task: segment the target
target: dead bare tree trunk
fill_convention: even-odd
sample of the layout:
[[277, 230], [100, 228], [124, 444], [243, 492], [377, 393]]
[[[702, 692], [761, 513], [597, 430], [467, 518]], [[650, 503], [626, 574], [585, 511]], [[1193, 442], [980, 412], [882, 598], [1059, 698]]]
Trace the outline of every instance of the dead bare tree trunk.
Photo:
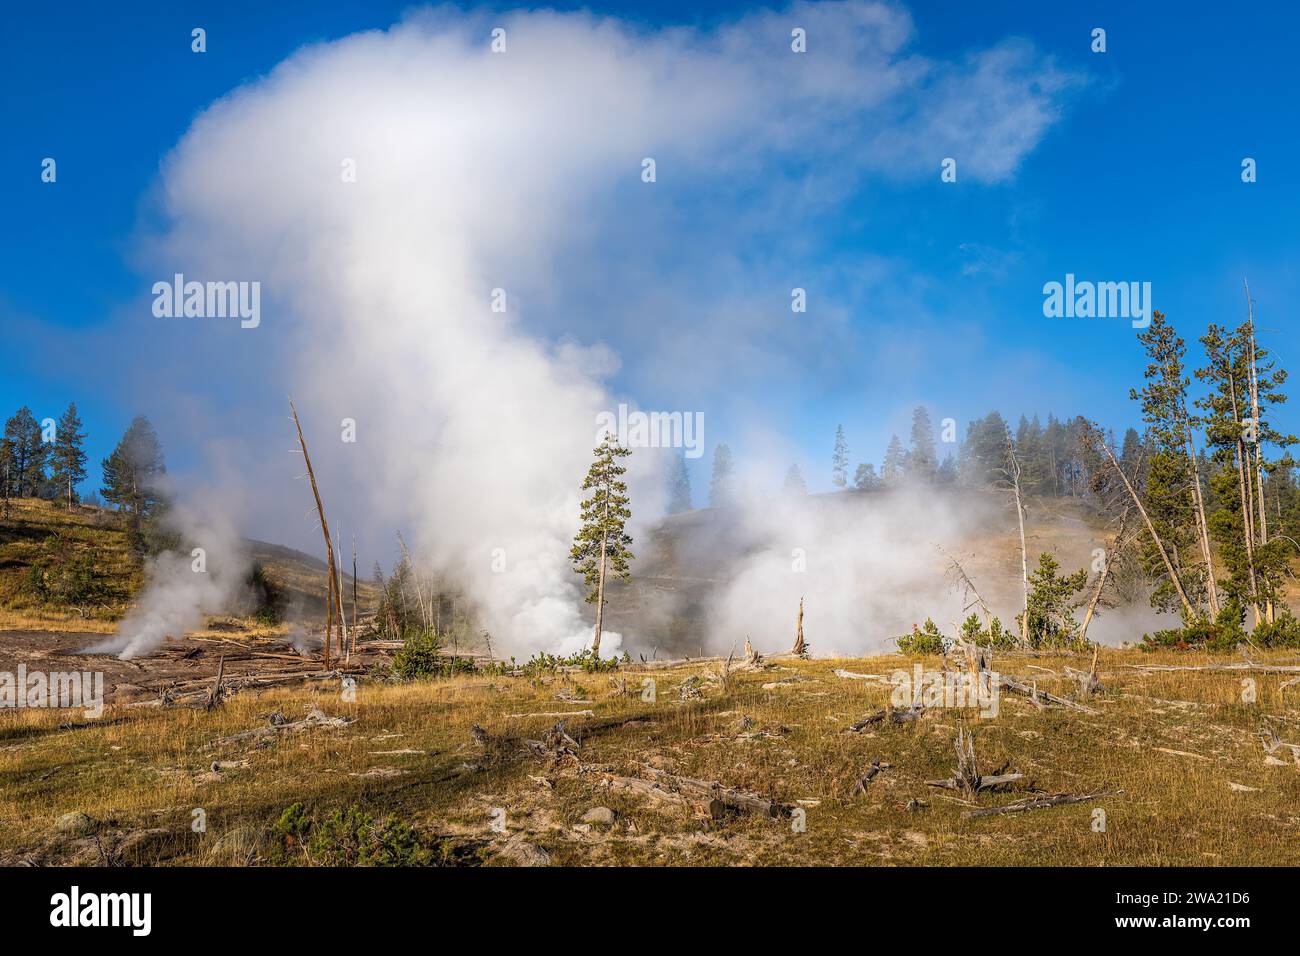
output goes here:
[[409, 550], [400, 531], [396, 531], [396, 535], [403, 554], [406, 566], [415, 584], [416, 594], [423, 624], [427, 632], [430, 626], [430, 617], [424, 601], [422, 588], [418, 572], [411, 559]]
[[[1255, 424], [1256, 439], [1254, 443], [1255, 458], [1254, 467], [1258, 498], [1259, 532], [1258, 544], [1265, 546], [1268, 542], [1268, 535], [1264, 488], [1264, 476], [1262, 454], [1262, 440], [1258, 393], [1258, 383], [1253, 307], [1247, 281], [1243, 277], [1243, 282], [1248, 308], [1250, 391], [1252, 418]], [[1267, 621], [1273, 624], [1275, 617], [1274, 605], [1271, 600], [1266, 603], [1265, 612]], [[1255, 532], [1252, 526], [1251, 533]]]
[[1008, 473], [1012, 482], [1017, 513], [1022, 564], [1022, 578], [1024, 602], [1024, 608], [1021, 618], [1021, 644], [1028, 647], [1029, 641], [1028, 627], [1029, 623], [1029, 586], [1027, 566], [1027, 551], [1024, 527], [1024, 514], [1019, 479], [1021, 471], [1009, 430], [1007, 436], [1007, 455], [1010, 466]]
[[353, 579], [352, 610], [352, 642], [349, 651], [355, 651], [357, 638], [357, 623], [358, 615], [357, 608], [358, 604], [357, 555], [355, 534], [352, 538], [352, 575]]
[[940, 546], [939, 551], [947, 557], [955, 573], [964, 586], [975, 598], [982, 611], [987, 629], [991, 631], [991, 610], [980, 594], [960, 563]]
[[1144, 522], [1147, 529], [1160, 555], [1170, 577], [1171, 582], [1183, 606], [1189, 617], [1195, 617], [1196, 613], [1188, 598], [1178, 574], [1136, 491], [1118, 463], [1106, 442], [1094, 433], [1097, 443], [1103, 451], [1113, 469], [1120, 478]]
[[804, 608], [804, 600], [802, 596], [800, 600], [796, 625], [796, 637], [794, 646], [791, 653], [797, 656], [805, 656], [807, 653], [807, 646], [805, 641], [803, 628]]
[[[335, 582], [335, 558], [333, 545], [324, 509], [298, 416], [293, 402], [290, 397], [291, 412], [308, 475], [321, 526], [327, 553], [327, 572], [329, 583], [327, 598], [327, 618], [323, 654], [324, 664], [328, 667], [330, 660], [330, 643], [332, 638], [336, 603]], [[341, 613], [341, 601], [338, 606]]]

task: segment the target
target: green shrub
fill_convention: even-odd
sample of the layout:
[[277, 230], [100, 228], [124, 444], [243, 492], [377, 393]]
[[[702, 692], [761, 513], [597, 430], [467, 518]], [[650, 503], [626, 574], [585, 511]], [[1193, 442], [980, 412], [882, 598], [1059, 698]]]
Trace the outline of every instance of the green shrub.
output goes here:
[[1285, 610], [1278, 615], [1273, 623], [1261, 622], [1253, 631], [1252, 638], [1257, 645], [1267, 648], [1278, 647], [1286, 647], [1291, 648], [1300, 647], [1300, 621]]
[[378, 824], [371, 815], [353, 804], [344, 810], [336, 809], [319, 822], [309, 816], [300, 802], [285, 809], [273, 827], [280, 862], [306, 861], [320, 866], [428, 866], [443, 858], [422, 845], [418, 831], [390, 815]]
[[1151, 651], [1166, 649], [1184, 650], [1191, 649], [1219, 652], [1231, 652], [1239, 644], [1247, 640], [1247, 634], [1241, 622], [1242, 612], [1237, 606], [1229, 604], [1222, 609], [1216, 620], [1212, 621], [1207, 618], [1196, 618], [1187, 622], [1181, 627], [1162, 630], [1143, 635], [1142, 641], [1138, 646], [1143, 650]]
[[911, 633], [895, 638], [896, 645], [901, 653], [912, 654], [944, 654], [952, 642], [945, 638], [931, 618], [927, 618], [924, 626], [920, 627], [914, 624]]
[[988, 628], [981, 628], [979, 617], [973, 612], [962, 624], [961, 633], [963, 640], [981, 647], [986, 647], [998, 650], [1014, 649], [1018, 645], [1015, 635], [1005, 630], [999, 619], [994, 617], [990, 620]]
[[472, 658], [456, 656], [445, 656], [440, 653], [446, 645], [446, 638], [421, 628], [408, 631], [403, 648], [394, 657], [393, 665], [396, 675], [405, 680], [416, 680], [448, 677], [460, 673], [472, 673], [475, 669]]

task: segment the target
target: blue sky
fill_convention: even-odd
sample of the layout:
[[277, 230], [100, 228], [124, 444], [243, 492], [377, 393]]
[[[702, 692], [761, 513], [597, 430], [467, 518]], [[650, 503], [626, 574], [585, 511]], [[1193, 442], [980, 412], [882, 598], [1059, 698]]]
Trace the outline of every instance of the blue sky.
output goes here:
[[[1265, 343], [1293, 370], [1300, 360], [1290, 307], [1300, 296], [1300, 177], [1294, 37], [1300, 33], [1300, 12], [1287, 5], [1256, 5], [1217, 11], [1183, 3], [931, 3], [907, 4], [915, 25], [909, 51], [957, 63], [970, 52], [1022, 37], [1077, 81], [1060, 99], [1060, 115], [1007, 179], [941, 184], [934, 156], [907, 157], [898, 175], [873, 169], [835, 201], [811, 207], [787, 248], [737, 247], [736, 261], [773, 275], [774, 286], [815, 286], [811, 322], [822, 303], [833, 303], [857, 350], [821, 356], [803, 375], [782, 383], [779, 402], [755, 389], [752, 399], [789, 440], [814, 489], [827, 487], [834, 425], [844, 422], [854, 460], [879, 463], [891, 430], [905, 434], [910, 406], [920, 403], [963, 424], [995, 406], [1007, 414], [1086, 414], [1118, 429], [1137, 422], [1127, 395], [1144, 364], [1133, 330], [1123, 320], [1044, 319], [1041, 286], [1071, 271], [1082, 279], [1150, 281], [1157, 306], [1193, 341], [1208, 321], [1238, 323], [1244, 315], [1242, 276], [1249, 278]], [[410, 4], [286, 3], [59, 5], [57, 15], [32, 4], [11, 8], [0, 41], [0, 200], [5, 212], [0, 263], [0, 411], [28, 404], [43, 418], [76, 399], [90, 432], [91, 463], [96, 467], [136, 411], [164, 419], [171, 391], [138, 379], [125, 359], [150, 329], [120, 317], [155, 277], [140, 267], [139, 240], [162, 159], [212, 101], [269, 71], [303, 44], [391, 26]], [[622, 3], [585, 5], [653, 29], [668, 23], [709, 25], [746, 6]], [[625, 361], [614, 388], [654, 408], [690, 401], [692, 391], [665, 386], [662, 374]], [[174, 468], [193, 462], [203, 437], [165, 424], [161, 429]], [[711, 414], [706, 439], [744, 446], [735, 412]], [[246, 365], [218, 368], [213, 389], [239, 391]], [[199, 24], [208, 31], [208, 53], [191, 54], [188, 31]], [[40, 182], [40, 161], [58, 158], [58, 184]], [[1241, 183], [1242, 157], [1258, 161], [1258, 183]], [[1107, 30], [1107, 53], [1090, 53], [1090, 30]], [[77, 356], [86, 341], [109, 342], [109, 355]], [[706, 460], [693, 466], [697, 499], [707, 486]], [[623, 331], [614, 347], [635, 348], [639, 335]], [[587, 340], [594, 330], [578, 318], [572, 333]], [[912, 163], [934, 167], [933, 176], [910, 175]], [[87, 358], [103, 358], [99, 373], [86, 373]], [[1292, 409], [1280, 423], [1300, 431]], [[723, 201], [743, 204], [743, 189]]]

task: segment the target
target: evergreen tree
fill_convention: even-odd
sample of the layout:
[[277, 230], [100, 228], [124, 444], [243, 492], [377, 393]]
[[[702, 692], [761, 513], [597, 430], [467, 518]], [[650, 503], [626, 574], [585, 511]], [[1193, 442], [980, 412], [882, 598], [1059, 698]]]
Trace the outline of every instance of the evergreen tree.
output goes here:
[[[1212, 324], [1201, 339], [1208, 363], [1195, 374], [1212, 390], [1195, 404], [1206, 413], [1202, 419], [1212, 464], [1210, 484], [1212, 504], [1216, 506], [1209, 516], [1209, 530], [1228, 575], [1222, 582], [1229, 599], [1238, 608], [1253, 607], [1256, 625], [1273, 617], [1273, 607], [1280, 602], [1290, 554], [1290, 545], [1280, 538], [1269, 540], [1256, 529], [1266, 525], [1266, 516], [1260, 515], [1262, 467], [1257, 469], [1252, 458], [1253, 446], [1267, 442], [1285, 447], [1296, 439], [1277, 433], [1269, 424], [1263, 412], [1286, 399], [1277, 389], [1285, 380], [1285, 372], [1274, 372], [1266, 350], [1255, 346], [1254, 397], [1251, 390], [1252, 379], [1250, 329], [1245, 324], [1234, 332]], [[1252, 415], [1254, 405], [1260, 409], [1258, 422]]]
[[46, 481], [44, 469], [48, 450], [42, 441], [41, 428], [29, 407], [23, 406], [5, 423], [4, 438], [10, 449], [13, 493], [17, 497], [36, 497]]
[[693, 508], [689, 475], [684, 455], [677, 455], [671, 479], [668, 505], [667, 510], [670, 515], [689, 511]]
[[156, 432], [146, 416], [136, 416], [110, 456], [102, 461], [104, 487], [102, 491], [104, 499], [128, 513], [133, 546], [140, 550], [143, 546], [143, 523], [166, 503], [161, 481], [166, 472], [164, 457]]
[[796, 463], [792, 464], [786, 474], [784, 481], [784, 491], [787, 495], [802, 496], [807, 495], [807, 486]]
[[83, 426], [74, 401], [68, 407], [58, 422], [55, 442], [51, 459], [52, 481], [66, 501], [67, 507], [71, 509], [77, 498], [75, 486], [87, 477], [86, 464], [88, 458], [82, 447], [87, 434], [80, 430]]
[[940, 465], [936, 473], [936, 481], [938, 484], [945, 485], [955, 484], [958, 477], [958, 472], [956, 460], [950, 452]]
[[710, 507], [716, 508], [729, 507], [735, 504], [734, 470], [731, 452], [727, 444], [720, 444], [715, 448], [710, 485], [709, 497]]
[[899, 438], [896, 434], [892, 436], [882, 463], [881, 474], [881, 481], [888, 486], [897, 485], [903, 480], [907, 463], [906, 456]]
[[1144, 421], [1156, 449], [1148, 479], [1148, 511], [1167, 547], [1190, 560], [1191, 566], [1177, 572], [1191, 601], [1203, 596], [1212, 618], [1218, 614], [1219, 606], [1193, 435], [1193, 420], [1187, 408], [1187, 389], [1190, 382], [1184, 373], [1185, 344], [1159, 310], [1155, 310], [1149, 327], [1138, 334], [1150, 361], [1145, 371], [1146, 385], [1140, 390], [1130, 389], [1130, 397], [1140, 402]]
[[926, 409], [922, 406], [918, 406], [914, 409], [910, 436], [911, 446], [907, 461], [907, 474], [911, 480], [924, 483], [933, 481], [937, 471], [938, 463], [931, 419]]
[[631, 516], [626, 484], [621, 477], [628, 470], [617, 462], [631, 453], [607, 434], [594, 451], [594, 460], [582, 485], [582, 490], [591, 494], [581, 505], [581, 526], [575, 538], [570, 557], [575, 571], [581, 575], [588, 588], [587, 602], [597, 605], [591, 656], [594, 660], [599, 658], [607, 577], [611, 574], [624, 582], [630, 579], [629, 561], [635, 557], [629, 549], [633, 539], [626, 533], [626, 524]]
[[1007, 462], [1008, 428], [1000, 412], [992, 411], [982, 418], [974, 421], [969, 425], [966, 439], [961, 449], [960, 476], [964, 484], [975, 487], [980, 487], [995, 483], [1003, 478]]
[[875, 471], [873, 463], [863, 463], [858, 465], [854, 477], [854, 481], [855, 487], [859, 490], [873, 490], [879, 487], [880, 480]]
[[832, 483], [839, 488], [844, 488], [847, 483], [847, 471], [849, 462], [847, 446], [842, 425], [837, 427], [832, 459]]

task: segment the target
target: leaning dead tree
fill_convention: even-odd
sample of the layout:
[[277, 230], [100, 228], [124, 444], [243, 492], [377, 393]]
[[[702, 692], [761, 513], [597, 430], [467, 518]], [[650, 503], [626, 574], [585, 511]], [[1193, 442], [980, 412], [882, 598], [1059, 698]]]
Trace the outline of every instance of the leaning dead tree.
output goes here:
[[975, 605], [979, 606], [984, 618], [986, 628], [991, 629], [991, 610], [976, 588], [973, 582], [957, 559], [944, 550], [943, 546], [938, 546], [941, 554], [948, 559], [951, 572], [965, 592], [964, 596], [973, 596], [974, 600], [966, 604], [963, 609], [963, 613]]
[[343, 612], [342, 597], [339, 592], [334, 549], [321, 497], [297, 413], [292, 398], [289, 402], [297, 436], [306, 467], [326, 548], [328, 581], [326, 627], [323, 645], [323, 660], [326, 666], [330, 664], [331, 644], [335, 630], [336, 612], [340, 627], [340, 650], [342, 650], [342, 629]]
[[1094, 615], [1104, 589], [1120, 552], [1127, 543], [1124, 536], [1130, 515], [1131, 509], [1126, 508], [1122, 515], [1118, 531], [1111, 548], [1107, 550], [1105, 559], [1094, 591], [1087, 605], [1080, 632], [1080, 641], [1085, 640], [1088, 627]]
[[1179, 575], [1137, 492], [1116, 459], [1105, 439], [1099, 433], [1099, 429], [1093, 424], [1091, 433], [1095, 446], [1101, 449], [1113, 471], [1117, 474], [1141, 517], [1166, 569], [1172, 584], [1189, 618], [1193, 618], [1197, 615], [1186, 593]]

